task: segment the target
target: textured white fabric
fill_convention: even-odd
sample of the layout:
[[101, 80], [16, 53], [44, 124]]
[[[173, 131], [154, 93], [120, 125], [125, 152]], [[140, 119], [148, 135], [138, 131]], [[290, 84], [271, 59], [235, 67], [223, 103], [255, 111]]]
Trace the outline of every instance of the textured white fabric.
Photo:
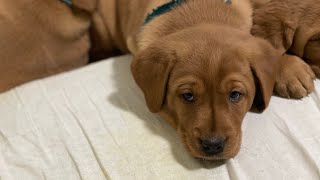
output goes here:
[[85, 67], [81, 69], [30, 83], [0, 95], [0, 179], [35, 180], [39, 179], [58, 180], [88, 179], [97, 180], [101, 179], [120, 180], [135, 179], [139, 180], [164, 179], [195, 179], [240, 180], [255, 179], [259, 180], [282, 179], [299, 179], [303, 180], [320, 179], [320, 81], [316, 82], [317, 91], [303, 100], [289, 100], [273, 97], [269, 108], [262, 114], [248, 113], [243, 124], [243, 142], [241, 150], [237, 157], [223, 164], [201, 161], [190, 157], [174, 130], [164, 121], [156, 115], [150, 113], [146, 107], [142, 94], [135, 84], [130, 73], [130, 55], [107, 60]]

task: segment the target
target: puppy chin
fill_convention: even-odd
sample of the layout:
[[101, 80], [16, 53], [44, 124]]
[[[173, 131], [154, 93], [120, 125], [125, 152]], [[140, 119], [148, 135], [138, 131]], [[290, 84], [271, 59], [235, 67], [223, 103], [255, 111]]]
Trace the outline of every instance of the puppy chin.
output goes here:
[[197, 157], [202, 159], [204, 160], [217, 161], [228, 160], [233, 158], [238, 154], [240, 147], [239, 145], [237, 148], [236, 146], [236, 150], [227, 152], [228, 151], [227, 149], [226, 153], [224, 152], [219, 155], [209, 156], [204, 156], [206, 155], [199, 157]]
[[219, 161], [228, 160], [235, 157], [238, 153], [240, 149], [241, 145], [241, 137], [238, 141], [238, 138], [242, 136], [240, 136], [235, 139], [237, 139], [236, 143], [233, 143], [231, 148], [230, 146], [225, 149], [225, 151], [219, 154], [215, 155], [207, 155], [204, 153], [200, 151], [200, 147], [198, 146], [193, 145], [192, 141], [192, 139], [190, 143], [190, 138], [185, 134], [187, 133], [180, 133], [182, 132], [178, 133], [181, 135], [183, 143], [184, 143], [186, 148], [190, 153], [193, 157], [198, 158], [202, 160], [215, 161]]
[[[238, 151], [236, 151], [231, 153], [225, 154], [227, 153], [222, 153], [218, 155], [216, 155], [208, 156], [202, 153], [197, 152], [193, 153], [191, 153], [192, 156], [196, 158], [198, 158], [202, 160], [215, 161], [221, 161], [228, 160], [235, 157], [238, 153]], [[190, 152], [190, 149], [189, 150]]]

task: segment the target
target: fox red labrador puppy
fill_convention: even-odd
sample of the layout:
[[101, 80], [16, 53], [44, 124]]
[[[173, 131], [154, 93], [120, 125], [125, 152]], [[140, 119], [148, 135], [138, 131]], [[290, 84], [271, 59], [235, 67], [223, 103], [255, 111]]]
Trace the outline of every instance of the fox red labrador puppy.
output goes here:
[[[131, 68], [135, 80], [144, 93], [147, 105], [152, 112], [158, 113], [174, 127], [193, 156], [209, 160], [226, 159], [232, 158], [238, 153], [241, 142], [241, 124], [246, 113], [253, 107], [261, 111], [267, 107], [273, 90], [278, 61], [280, 53], [263, 39], [253, 37], [250, 33], [252, 25], [250, 2], [245, 0], [240, 1], [208, 0], [170, 1], [139, 1], [132, 1], [129, 6], [124, 5], [124, 0], [120, 0], [113, 4], [120, 15], [120, 24], [111, 23], [108, 27], [119, 27], [114, 29], [109, 29], [110, 37], [118, 37], [111, 32], [123, 32], [122, 40], [118, 47], [125, 45], [135, 55]], [[145, 6], [137, 11], [137, 4]], [[168, 6], [175, 6], [163, 13]]]

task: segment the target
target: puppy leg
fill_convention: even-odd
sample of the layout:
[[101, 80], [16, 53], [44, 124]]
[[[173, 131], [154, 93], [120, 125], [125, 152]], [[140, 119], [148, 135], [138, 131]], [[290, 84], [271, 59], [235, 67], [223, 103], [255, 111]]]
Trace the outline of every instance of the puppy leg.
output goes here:
[[290, 98], [302, 98], [306, 96], [314, 90], [314, 83], [313, 81], [316, 77], [310, 66], [306, 63], [300, 58], [296, 56], [286, 54], [281, 58], [280, 62], [280, 66], [277, 78], [276, 77], [275, 91], [277, 94], [283, 97]]
[[317, 78], [320, 78], [320, 67], [316, 65], [310, 65], [311, 68], [315, 74]]
[[[319, 52], [320, 46], [320, 40], [309, 40], [305, 47], [304, 48], [304, 54], [303, 58], [311, 67], [314, 72], [319, 79], [320, 77], [320, 50]], [[317, 38], [319, 38], [318, 36]]]

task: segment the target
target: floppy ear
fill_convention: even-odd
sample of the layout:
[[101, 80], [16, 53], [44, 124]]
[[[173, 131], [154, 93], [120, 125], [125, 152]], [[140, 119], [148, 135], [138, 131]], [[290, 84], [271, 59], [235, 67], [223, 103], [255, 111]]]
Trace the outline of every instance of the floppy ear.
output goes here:
[[257, 48], [260, 48], [257, 50], [255, 50], [253, 58], [250, 63], [251, 69], [253, 73], [255, 79], [256, 87], [256, 91], [252, 107], [253, 110], [257, 110], [258, 112], [262, 112], [268, 105], [272, 95], [275, 83], [275, 79], [278, 71], [278, 63], [281, 56], [281, 52], [274, 48], [267, 42], [261, 39], [256, 39], [258, 43]]
[[131, 65], [131, 70], [134, 78], [139, 87], [141, 88], [144, 94], [146, 102], [148, 107], [151, 112], [155, 113], [160, 111], [166, 97], [167, 83], [168, 82], [170, 73], [176, 61], [175, 56], [173, 51], [168, 50], [168, 47], [164, 46], [160, 44], [153, 44], [148, 47], [136, 55]]

